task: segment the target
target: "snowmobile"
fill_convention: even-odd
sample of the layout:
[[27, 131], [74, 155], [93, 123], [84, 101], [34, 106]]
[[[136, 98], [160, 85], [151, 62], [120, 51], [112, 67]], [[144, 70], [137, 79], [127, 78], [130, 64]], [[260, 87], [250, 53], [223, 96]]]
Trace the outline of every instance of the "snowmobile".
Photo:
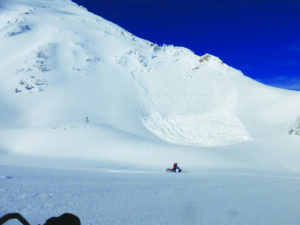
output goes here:
[[174, 172], [174, 173], [178, 172], [178, 173], [182, 172], [182, 169], [179, 167], [177, 167], [175, 171], [173, 168], [167, 168], [166, 171], [169, 172]]

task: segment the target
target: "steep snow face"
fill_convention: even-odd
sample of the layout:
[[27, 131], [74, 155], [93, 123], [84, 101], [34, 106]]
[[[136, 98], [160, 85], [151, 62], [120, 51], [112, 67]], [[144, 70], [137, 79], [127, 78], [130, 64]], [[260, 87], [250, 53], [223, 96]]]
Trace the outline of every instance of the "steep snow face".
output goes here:
[[127, 53], [126, 59], [131, 61], [125, 65], [135, 65], [140, 61], [140, 67], [132, 67], [132, 76], [138, 85], [140, 96], [143, 108], [143, 124], [152, 132], [161, 138], [172, 143], [187, 145], [209, 146], [224, 145], [251, 140], [249, 133], [236, 114], [236, 109], [238, 102], [238, 91], [235, 82], [231, 79], [236, 75], [235, 71], [222, 63], [218, 58], [208, 55], [201, 57], [196, 56], [191, 52], [183, 48], [178, 48], [171, 46], [165, 46], [161, 47], [155, 46], [151, 56], [145, 56], [142, 52], [137, 50]]
[[[294, 103], [300, 100], [298, 93], [279, 90], [264, 86], [246, 77], [240, 72], [226, 65], [219, 59], [208, 54], [201, 57], [195, 55], [187, 49], [171, 46], [159, 46], [138, 38], [117, 26], [99, 17], [88, 12], [83, 8], [68, 0], [37, 0], [33, 2], [25, 0], [0, 1], [0, 51], [2, 60], [0, 64], [0, 117], [1, 131], [0, 136], [1, 144], [5, 143], [5, 149], [13, 149], [16, 145], [13, 136], [18, 132], [19, 148], [30, 142], [28, 149], [41, 148], [32, 144], [37, 133], [47, 138], [52, 131], [62, 127], [71, 127], [71, 130], [85, 130], [86, 126], [80, 124], [86, 121], [93, 125], [91, 138], [98, 141], [88, 141], [97, 145], [118, 136], [122, 132], [135, 138], [154, 140], [158, 137], [164, 141], [182, 145], [203, 146], [223, 146], [252, 140], [262, 134], [268, 133], [271, 128], [276, 132], [286, 131], [286, 126], [299, 115], [300, 105]], [[71, 133], [65, 143], [70, 140], [83, 138], [81, 143], [87, 141], [80, 135]], [[70, 144], [61, 148], [72, 148], [77, 147]], [[48, 140], [41, 138], [46, 146]], [[20, 128], [27, 130], [20, 133]], [[64, 142], [57, 138], [58, 143]], [[48, 142], [54, 143], [55, 139]]]

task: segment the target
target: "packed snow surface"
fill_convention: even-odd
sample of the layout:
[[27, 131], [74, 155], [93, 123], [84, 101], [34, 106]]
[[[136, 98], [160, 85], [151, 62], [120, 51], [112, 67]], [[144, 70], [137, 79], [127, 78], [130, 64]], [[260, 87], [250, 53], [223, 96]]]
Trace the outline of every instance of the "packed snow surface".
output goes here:
[[[90, 13], [84, 8], [68, 0], [1, 0], [0, 6], [0, 216], [10, 212], [20, 212], [33, 224], [42, 224], [49, 217], [71, 212], [79, 216], [84, 224], [131, 224], [188, 224], [219, 225], [223, 224], [254, 225], [287, 225], [300, 223], [299, 184], [300, 139], [299, 135], [300, 93], [267, 86], [254, 81], [210, 54], [198, 56], [186, 48], [165, 45], [161, 46], [139, 38], [116, 25]], [[177, 174], [163, 172], [177, 161], [185, 173]]]
[[300, 175], [290, 174], [255, 173], [247, 171], [236, 172], [215, 170], [211, 171], [186, 172], [181, 174], [166, 173], [162, 171], [154, 171], [113, 169], [89, 169], [85, 168], [77, 169], [46, 169], [23, 167], [0, 166], [1, 174], [10, 174], [11, 178], [0, 178], [0, 202], [5, 204], [0, 204], [0, 213], [19, 211], [31, 224], [43, 224], [48, 218], [70, 212], [78, 216], [84, 225], [94, 224], [99, 225], [151, 225], [155, 224], [208, 225], [234, 224], [241, 225], [283, 225], [300, 224], [300, 197], [299, 193]]

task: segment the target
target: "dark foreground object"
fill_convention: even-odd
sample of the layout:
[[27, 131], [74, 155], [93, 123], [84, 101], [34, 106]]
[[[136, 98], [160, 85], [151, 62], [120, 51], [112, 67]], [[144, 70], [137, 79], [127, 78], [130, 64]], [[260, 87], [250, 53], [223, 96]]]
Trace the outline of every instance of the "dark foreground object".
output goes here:
[[76, 216], [72, 214], [68, 213], [65, 213], [58, 217], [52, 217], [48, 219], [44, 225], [79, 225], [81, 224], [80, 219]]
[[8, 220], [15, 219], [19, 220], [23, 225], [30, 225], [29, 223], [21, 214], [17, 213], [11, 213], [7, 214], [0, 218], [0, 225], [1, 225], [8, 221]]
[[178, 172], [178, 173], [182, 172], [182, 169], [178, 167], [175, 171], [173, 168], [167, 168], [166, 171], [169, 172], [174, 172], [174, 173]]
[[[52, 217], [48, 219], [44, 225], [81, 225], [80, 219], [77, 216], [70, 213], [65, 213], [58, 217]], [[0, 218], [0, 225], [1, 225], [8, 221], [8, 220], [15, 219], [19, 220], [23, 225], [30, 225], [29, 223], [21, 214], [17, 213], [9, 213]]]

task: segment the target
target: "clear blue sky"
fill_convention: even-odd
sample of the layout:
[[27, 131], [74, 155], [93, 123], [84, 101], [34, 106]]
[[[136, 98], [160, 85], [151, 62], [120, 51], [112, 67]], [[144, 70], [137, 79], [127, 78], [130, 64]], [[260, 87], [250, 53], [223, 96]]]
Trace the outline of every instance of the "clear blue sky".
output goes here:
[[300, 90], [300, 0], [217, 0], [74, 0], [77, 4], [82, 5], [92, 12], [118, 25], [137, 36], [158, 44], [170, 44], [189, 48], [198, 55], [209, 53], [218, 57], [227, 64], [240, 70], [246, 75], [267, 84], [290, 89]]

